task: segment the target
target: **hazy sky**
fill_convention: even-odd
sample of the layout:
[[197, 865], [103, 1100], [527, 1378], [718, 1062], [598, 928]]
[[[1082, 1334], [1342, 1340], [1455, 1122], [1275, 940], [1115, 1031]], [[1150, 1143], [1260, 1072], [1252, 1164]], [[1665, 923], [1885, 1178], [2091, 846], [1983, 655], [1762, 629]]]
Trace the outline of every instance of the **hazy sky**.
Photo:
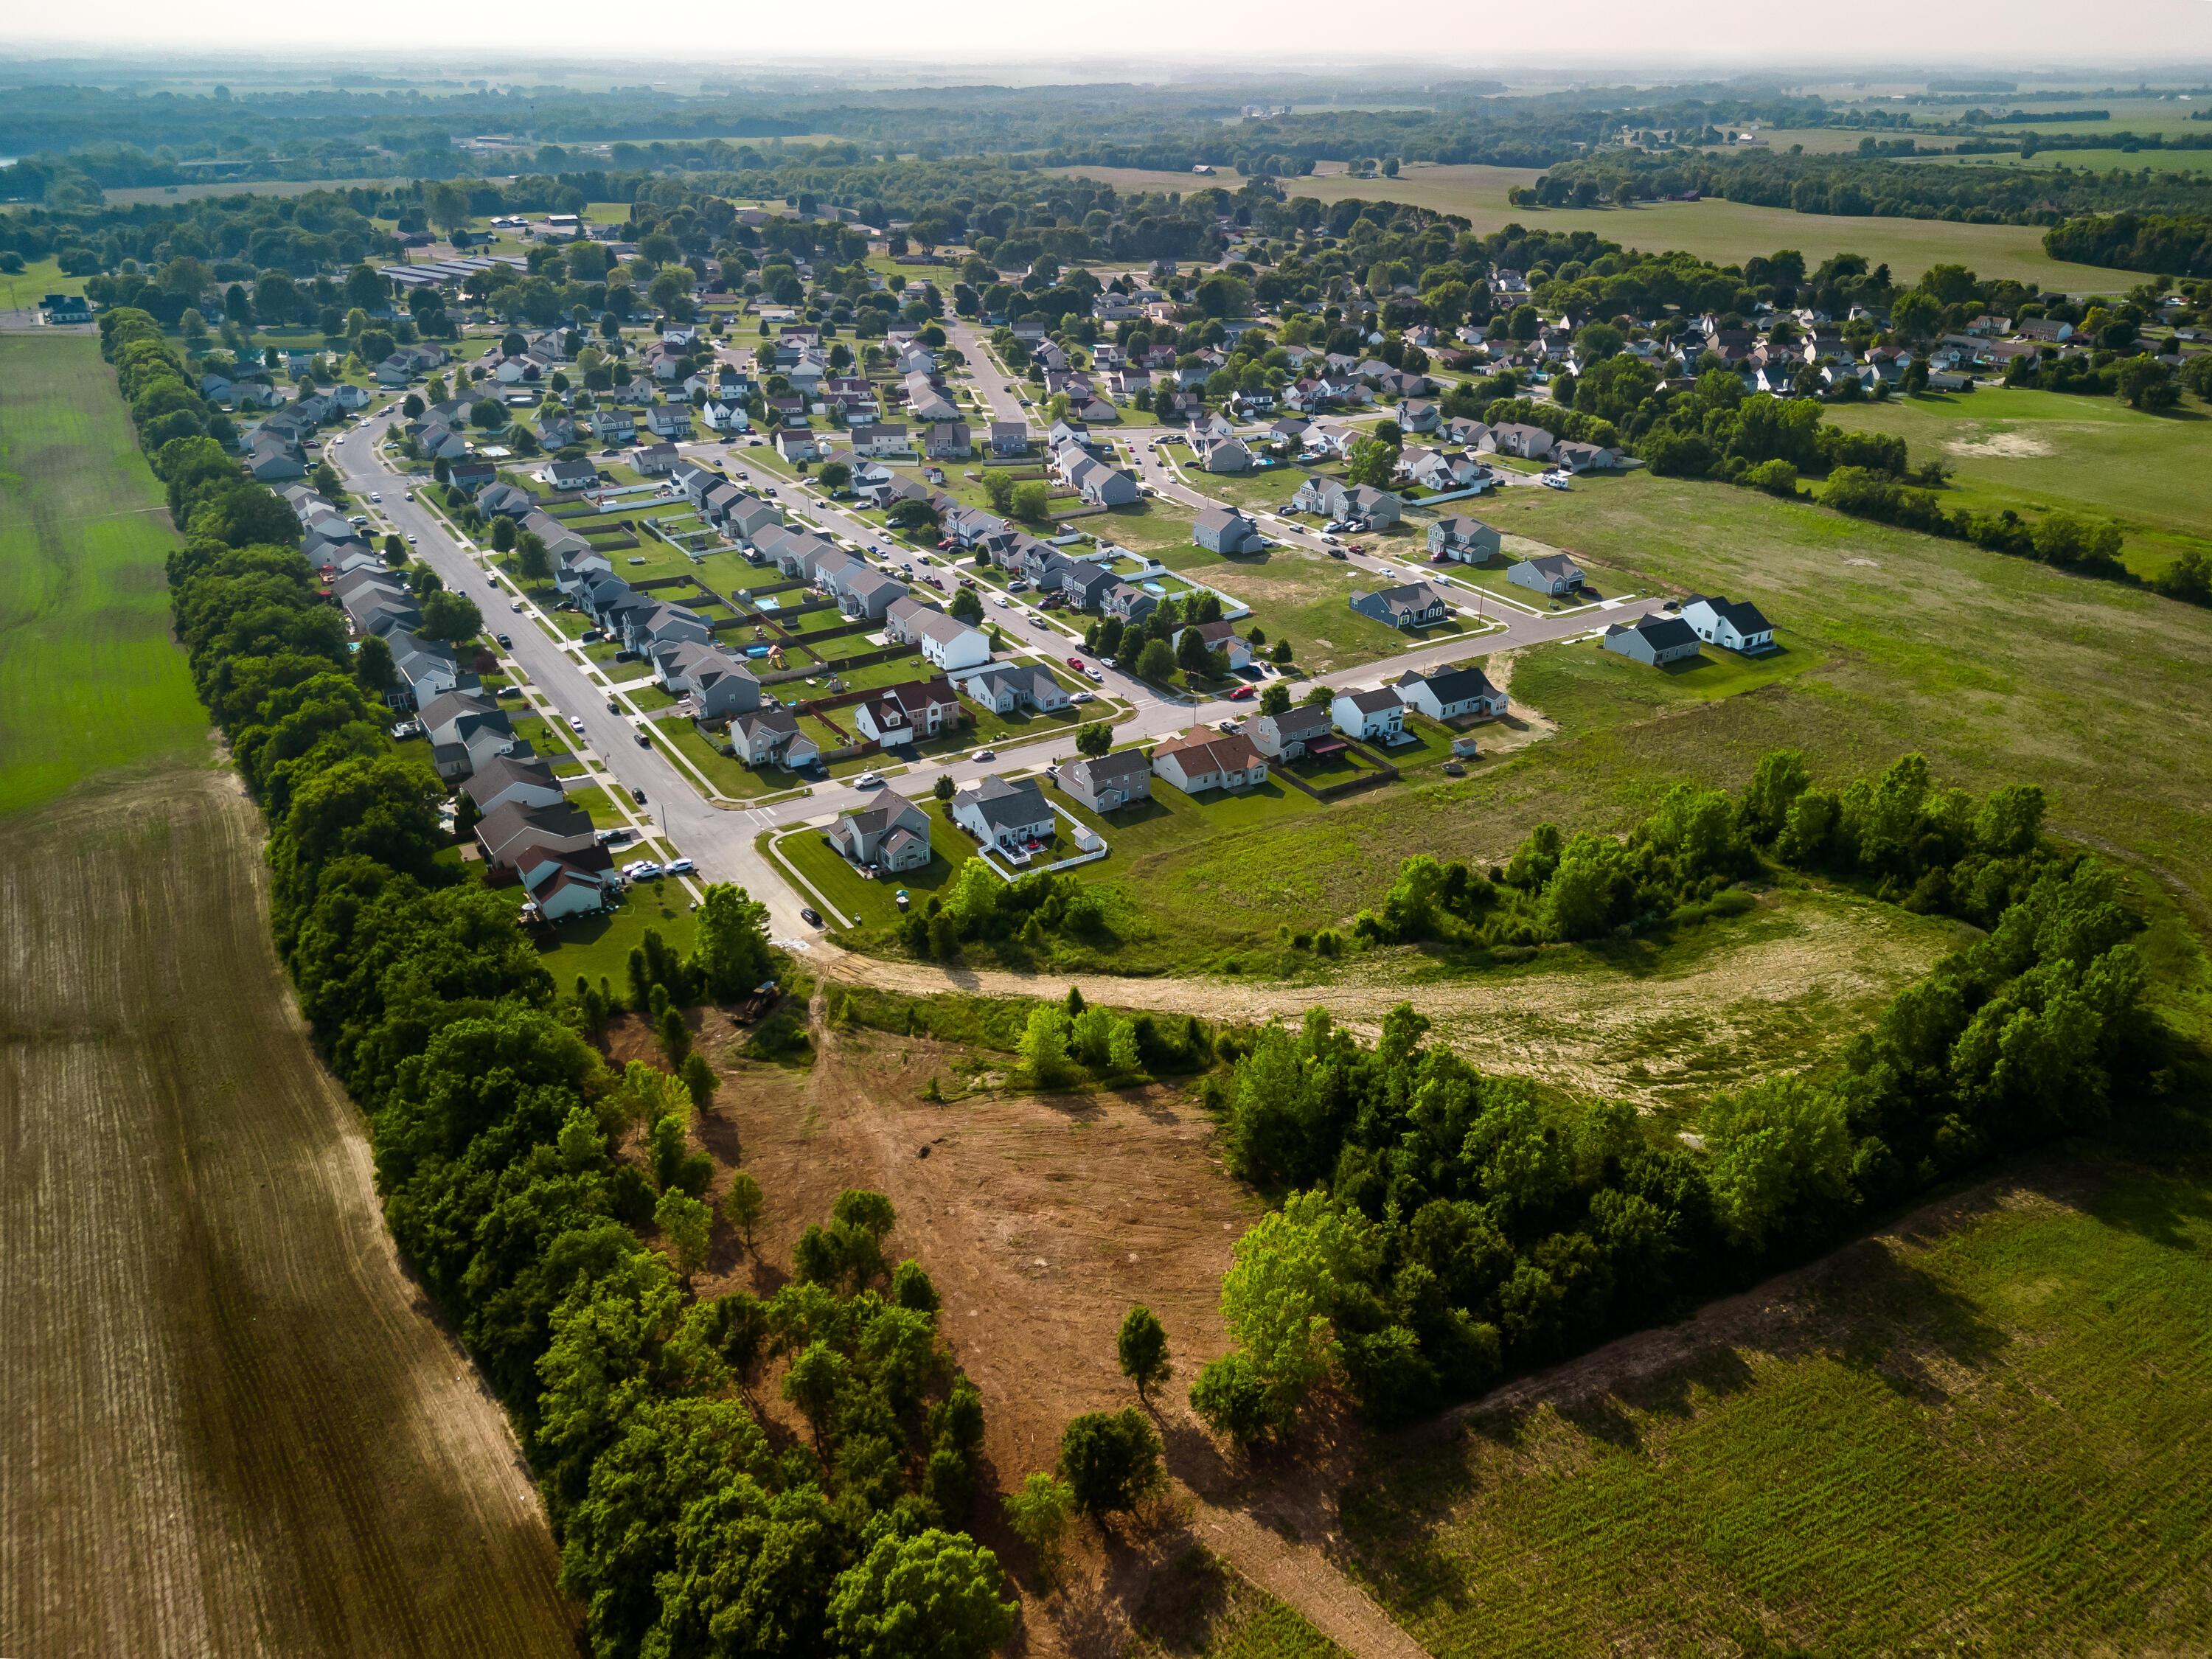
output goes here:
[[364, 7], [314, 0], [227, 0], [218, 7], [177, 5], [173, 0], [108, 0], [82, 8], [24, 7], [0, 36], [0, 50], [67, 44], [130, 51], [173, 44], [206, 52], [287, 52], [314, 47], [324, 63], [340, 45], [372, 43], [411, 54], [510, 46], [518, 59], [592, 57], [680, 66], [706, 59], [734, 65], [796, 58], [815, 64], [845, 56], [912, 64], [1047, 59], [1062, 79], [1126, 78], [1147, 60], [1226, 69], [1401, 58], [1437, 72], [1506, 64], [1675, 66], [1692, 62], [1856, 66], [2059, 67], [2070, 64], [2177, 64], [2212, 61], [2212, 0], [1801, 0], [1765, 7], [1730, 0], [1593, 0], [1525, 10], [1449, 1], [1364, 9], [1340, 0], [1285, 0], [1228, 7], [1127, 0], [1101, 7], [1008, 0], [836, 0], [817, 4], [750, 0], [634, 10], [592, 0], [386, 0]]

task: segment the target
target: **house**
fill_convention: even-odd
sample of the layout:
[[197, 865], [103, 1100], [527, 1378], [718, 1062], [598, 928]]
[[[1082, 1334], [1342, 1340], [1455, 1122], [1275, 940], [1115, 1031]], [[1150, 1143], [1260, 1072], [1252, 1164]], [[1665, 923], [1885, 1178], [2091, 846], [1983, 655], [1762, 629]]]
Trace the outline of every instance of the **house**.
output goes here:
[[546, 483], [554, 489], [564, 491], [581, 491], [593, 489], [599, 481], [596, 468], [589, 460], [582, 458], [565, 459], [556, 458], [547, 466], [544, 476]]
[[1204, 440], [1193, 436], [1192, 446], [1204, 471], [1216, 474], [1237, 474], [1250, 471], [1254, 460], [1245, 442], [1232, 435], [1224, 435]]
[[1103, 599], [1121, 580], [1107, 566], [1092, 561], [1061, 559], [1057, 574], [1058, 585], [1072, 606], [1082, 611], [1094, 611], [1102, 608]]
[[1763, 653], [1774, 649], [1772, 625], [1753, 605], [1747, 601], [1730, 601], [1724, 598], [1694, 595], [1681, 606], [1680, 616], [1700, 639], [1747, 655]]
[[1441, 422], [1441, 412], [1438, 405], [1433, 401], [1413, 399], [1404, 403], [1399, 410], [1397, 418], [1403, 431], [1416, 434], [1428, 434], [1437, 430]]
[[1158, 607], [1158, 598], [1135, 584], [1124, 580], [1118, 580], [1101, 597], [1100, 608], [1103, 614], [1127, 623], [1139, 621]]
[[1622, 463], [1621, 453], [1611, 448], [1584, 443], [1562, 441], [1554, 445], [1552, 453], [1553, 463], [1574, 473], [1618, 468]]
[[586, 417], [586, 424], [604, 445], [611, 447], [634, 442], [636, 437], [636, 423], [635, 416], [627, 410], [603, 407], [592, 411]]
[[1616, 623], [1607, 628], [1601, 642], [1604, 648], [1649, 665], [1660, 666], [1699, 655], [1700, 640], [1690, 623], [1681, 618], [1655, 611], [1628, 625]]
[[854, 727], [860, 736], [885, 748], [906, 745], [936, 735], [961, 719], [956, 695], [950, 681], [940, 676], [924, 681], [907, 682], [874, 691], [854, 707]]
[[1339, 478], [1311, 474], [1291, 499], [1290, 511], [1316, 514], [1328, 520], [1362, 523], [1379, 530], [1398, 523], [1402, 514], [1403, 502], [1395, 495], [1368, 486], [1349, 486]]
[[932, 857], [928, 815], [913, 802], [888, 791], [871, 806], [842, 813], [828, 834], [832, 846], [857, 866], [872, 866], [893, 874], [925, 868]]
[[1054, 816], [1035, 779], [1009, 780], [994, 775], [954, 794], [949, 811], [953, 822], [973, 835], [980, 844], [1018, 851], [1033, 841], [1048, 841], [1054, 831]]
[[1462, 515], [1445, 518], [1431, 526], [1426, 541], [1431, 555], [1475, 565], [1484, 565], [1500, 553], [1503, 538], [1498, 530], [1474, 518]]
[[913, 447], [907, 427], [892, 422], [853, 425], [848, 432], [854, 455], [870, 458], [911, 455]]
[[672, 696], [692, 697], [697, 718], [715, 720], [757, 709], [763, 698], [757, 677], [745, 660], [709, 641], [675, 640], [655, 646], [651, 653], [658, 679]]
[[633, 453], [633, 464], [638, 473], [647, 477], [664, 477], [672, 472], [680, 461], [679, 453], [673, 443], [662, 442], [641, 447]]
[[760, 708], [731, 718], [728, 731], [734, 757], [750, 766], [777, 764], [794, 771], [817, 763], [821, 757], [818, 744], [799, 731], [794, 716], [789, 710], [771, 702]]
[[1048, 671], [1034, 665], [1010, 664], [991, 667], [966, 679], [960, 688], [976, 703], [1002, 716], [1026, 710], [1057, 713], [1073, 706], [1070, 696]]
[[1354, 611], [1401, 629], [1412, 629], [1439, 623], [1451, 614], [1452, 605], [1443, 591], [1431, 583], [1417, 581], [1373, 592], [1354, 590], [1348, 599]]
[[[605, 908], [614, 882], [610, 873], [580, 869], [574, 860], [562, 858], [533, 868], [523, 883], [531, 895], [529, 908], [545, 921], [556, 921]], [[599, 859], [611, 862], [605, 848], [595, 848]]]
[[455, 650], [442, 642], [423, 640], [403, 626], [393, 626], [382, 634], [392, 652], [398, 677], [393, 690], [386, 696], [402, 699], [404, 706], [418, 709], [464, 684], [475, 684], [475, 679], [463, 670]]
[[991, 660], [992, 648], [989, 636], [982, 629], [959, 619], [933, 611], [921, 621], [915, 631], [921, 655], [939, 671], [949, 672], [981, 665]]
[[1088, 504], [1108, 507], [1134, 504], [1141, 495], [1135, 481], [1127, 472], [1085, 456], [1067, 470], [1068, 482]]
[[586, 812], [562, 800], [548, 805], [533, 805], [511, 799], [479, 819], [473, 835], [488, 871], [520, 878], [529, 856], [586, 854], [597, 847], [592, 823]]
[[1477, 447], [1484, 452], [1501, 453], [1522, 459], [1541, 459], [1551, 455], [1555, 441], [1551, 433], [1539, 427], [1508, 422], [1491, 427], [1481, 437]]
[[1153, 775], [1188, 794], [1215, 788], [1236, 789], [1257, 786], [1267, 780], [1267, 763], [1250, 740], [1241, 733], [1229, 733], [1206, 727], [1194, 727], [1180, 735], [1163, 740], [1152, 750], [1151, 762]]
[[1468, 663], [1428, 671], [1407, 671], [1394, 684], [1397, 695], [1408, 707], [1437, 721], [1467, 717], [1492, 718], [1504, 714], [1509, 703], [1506, 694], [1494, 686], [1478, 665]]
[[1194, 523], [1192, 534], [1194, 544], [1206, 550], [1224, 556], [1237, 554], [1262, 544], [1263, 540], [1256, 523], [1235, 507], [1224, 505], [1208, 507], [1200, 512]]
[[1142, 750], [1132, 747], [1097, 757], [1084, 757], [1060, 769], [1058, 785], [1069, 796], [1097, 812], [1107, 812], [1152, 799], [1152, 766]]
[[1577, 592], [1583, 585], [1586, 574], [1572, 558], [1561, 553], [1522, 560], [1509, 568], [1507, 575], [1509, 581], [1550, 597], [1559, 597]]
[[973, 453], [970, 434], [965, 423], [957, 420], [940, 421], [932, 422], [924, 434], [924, 459], [933, 460], [969, 458]]
[[838, 585], [838, 601], [841, 611], [849, 617], [875, 620], [882, 618], [892, 603], [909, 592], [906, 584], [886, 572], [864, 566], [841, 577]]
[[489, 517], [503, 516], [520, 520], [536, 510], [535, 498], [518, 486], [502, 481], [490, 484], [478, 494], [476, 503], [479, 512]]
[[656, 404], [647, 410], [646, 426], [656, 437], [671, 441], [688, 440], [691, 434], [691, 420], [690, 409], [684, 404]]
[[711, 638], [711, 626], [696, 611], [685, 606], [648, 599], [641, 606], [629, 607], [621, 619], [624, 642], [629, 648], [644, 655], [659, 646], [686, 641], [702, 642]]
[[1272, 760], [1286, 763], [1304, 757], [1312, 744], [1326, 738], [1331, 729], [1330, 712], [1326, 705], [1299, 704], [1273, 714], [1262, 714], [1253, 718], [1248, 728], [1256, 750]]
[[1225, 657], [1231, 672], [1239, 672], [1249, 666], [1252, 659], [1249, 643], [1237, 635], [1232, 624], [1224, 620], [1188, 625], [1176, 629], [1170, 642], [1172, 647], [1180, 652], [1182, 635], [1195, 630], [1200, 641], [1209, 652], [1219, 653]]
[[1336, 729], [1352, 739], [1386, 740], [1402, 732], [1406, 705], [1395, 690], [1387, 686], [1370, 690], [1339, 692], [1330, 704], [1330, 717]]
[[1017, 459], [1026, 455], [1030, 451], [1031, 441], [1029, 428], [1025, 422], [993, 421], [989, 426], [988, 444], [992, 455], [998, 459]]
[[493, 757], [477, 767], [464, 786], [481, 820], [511, 802], [531, 807], [547, 807], [562, 804], [566, 797], [548, 762], [536, 757], [526, 759], [507, 756]]
[[810, 463], [820, 459], [822, 451], [814, 434], [804, 427], [784, 427], [778, 429], [773, 440], [774, 447], [782, 459], [793, 464]]

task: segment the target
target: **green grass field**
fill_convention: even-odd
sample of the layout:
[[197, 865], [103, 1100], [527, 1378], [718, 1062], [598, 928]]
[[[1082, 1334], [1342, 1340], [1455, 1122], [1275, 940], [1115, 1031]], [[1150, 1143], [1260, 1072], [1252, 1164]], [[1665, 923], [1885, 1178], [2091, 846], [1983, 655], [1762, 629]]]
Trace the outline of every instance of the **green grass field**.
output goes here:
[[1965, 394], [1833, 405], [1829, 415], [1842, 428], [1894, 433], [1906, 439], [1916, 458], [1939, 459], [1955, 471], [1951, 490], [1957, 505], [2039, 512], [2052, 508], [2113, 520], [2126, 531], [2125, 562], [2141, 575], [2154, 574], [2186, 546], [2212, 551], [2212, 416], [2194, 398], [2176, 413], [2154, 416], [2132, 410], [2117, 399], [1995, 387]]
[[163, 560], [173, 540], [160, 490], [143, 461], [95, 339], [61, 335], [0, 336], [0, 812], [39, 805], [100, 772], [205, 761], [210, 752], [208, 726], [179, 651], [170, 641]]
[[1689, 1326], [1680, 1358], [1634, 1370], [1625, 1354], [1587, 1361], [1581, 1389], [1532, 1386], [1534, 1403], [1411, 1436], [1389, 1449], [1345, 1498], [1346, 1533], [1361, 1577], [1437, 1658], [1568, 1653], [2183, 1652], [2212, 1627], [2211, 1347], [2212, 1188], [2203, 1164], [2156, 1173], [2134, 1165], [2063, 1165], [2056, 1158], [2039, 1172], [1886, 1237], [1853, 1246], [1802, 1277]]
[[0, 308], [27, 309], [36, 307], [40, 298], [47, 293], [82, 295], [84, 277], [63, 275], [52, 255], [41, 259], [28, 261], [23, 271], [11, 275], [0, 274]]
[[[1357, 180], [1340, 175], [1294, 180], [1291, 192], [1329, 202], [1346, 198], [1402, 202], [1466, 217], [1477, 232], [1487, 234], [1513, 223], [1553, 232], [1592, 231], [1602, 238], [1647, 252], [1680, 250], [1717, 262], [1735, 263], [1783, 249], [1798, 249], [1811, 265], [1837, 252], [1858, 252], [1910, 281], [1936, 263], [1962, 263], [1984, 277], [2007, 277], [2069, 290], [2124, 293], [2141, 282], [2140, 275], [2052, 259], [2042, 250], [2042, 229], [2030, 226], [1964, 224], [1932, 220], [1820, 216], [1711, 198], [1694, 203], [1654, 203], [1623, 210], [1553, 210], [1510, 205], [1505, 191], [1540, 176], [1534, 171], [1486, 167], [1416, 165], [1407, 167], [1397, 179]], [[1189, 191], [1194, 183], [1189, 175], [1121, 168], [1087, 167], [1069, 170], [1128, 189]], [[1201, 183], [1236, 190], [1243, 179], [1226, 170]]]

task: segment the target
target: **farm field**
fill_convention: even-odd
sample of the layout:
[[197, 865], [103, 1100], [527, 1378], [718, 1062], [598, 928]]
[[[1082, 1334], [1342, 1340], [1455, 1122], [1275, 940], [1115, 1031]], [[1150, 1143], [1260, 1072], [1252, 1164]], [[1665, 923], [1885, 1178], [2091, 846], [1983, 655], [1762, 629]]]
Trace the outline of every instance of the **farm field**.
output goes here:
[[[0, 1358], [0, 1651], [48, 1654], [560, 1656], [573, 1645], [550, 1540], [504, 1417], [422, 1309], [384, 1230], [359, 1117], [313, 1054], [270, 944], [259, 821], [230, 775], [206, 766], [207, 729], [162, 622], [166, 521], [92, 340], [0, 338], [0, 412], [9, 480], [0, 557], [7, 745], [0, 753], [0, 906], [15, 946], [0, 959], [1, 1289], [12, 1321]], [[88, 734], [69, 748], [15, 720], [21, 711]], [[44, 670], [44, 684], [18, 688], [27, 656]]]
[[2212, 1185], [2201, 1162], [2164, 1170], [2053, 1155], [1672, 1329], [1642, 1334], [1512, 1388], [1452, 1421], [1401, 1438], [1344, 1495], [1345, 1532], [1358, 1575], [1437, 1658], [1570, 1652], [2185, 1651], [2212, 1621], [2212, 1488], [2206, 1482], [2212, 1358], [2200, 1337], [2212, 1307]]
[[0, 335], [0, 813], [30, 807], [58, 796], [92, 771], [204, 762], [212, 752], [208, 725], [181, 659], [169, 643], [167, 596], [162, 562], [172, 543], [167, 518], [94, 338], [62, 335]]
[[[1355, 180], [1342, 175], [1296, 180], [1290, 190], [1329, 203], [1346, 198], [1406, 203], [1466, 217], [1476, 231], [1486, 234], [1512, 223], [1556, 232], [1587, 231], [1645, 252], [1680, 250], [1718, 262], [1732, 263], [1786, 248], [1797, 249], [1812, 265], [1837, 252], [1857, 252], [1910, 281], [1936, 263], [1962, 263], [1984, 277], [2006, 277], [2069, 290], [2123, 294], [2140, 282], [2140, 275], [2053, 259], [2043, 251], [2040, 228], [2033, 226], [1978, 225], [1929, 220], [1820, 216], [1711, 198], [1695, 203], [1656, 203], [1628, 209], [1575, 210], [1511, 206], [1505, 197], [1509, 187], [1541, 176], [1534, 171], [1486, 167], [1411, 165], [1395, 179]], [[1210, 179], [1136, 169], [1085, 167], [1069, 170], [1130, 189], [1188, 191], [1212, 184], [1235, 191], [1243, 180], [1228, 170]]]
[[1844, 428], [1893, 433], [1906, 439], [1915, 456], [1938, 459], [1955, 472], [1947, 499], [1976, 507], [2051, 508], [2115, 520], [2126, 532], [2125, 561], [2139, 575], [2154, 575], [2185, 547], [2212, 548], [2212, 416], [2194, 398], [2172, 415], [2154, 416], [2130, 409], [2117, 399], [1994, 386], [1967, 393], [1830, 406], [1829, 418]]

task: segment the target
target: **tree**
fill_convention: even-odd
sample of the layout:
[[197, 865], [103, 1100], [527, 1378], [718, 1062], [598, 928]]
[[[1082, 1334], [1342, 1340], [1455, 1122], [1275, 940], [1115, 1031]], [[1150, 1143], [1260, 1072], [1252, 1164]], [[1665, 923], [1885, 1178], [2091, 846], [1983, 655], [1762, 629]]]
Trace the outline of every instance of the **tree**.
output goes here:
[[834, 493], [847, 487], [851, 482], [852, 470], [849, 465], [842, 461], [831, 461], [823, 464], [820, 468], [817, 476], [819, 483], [825, 490]]
[[1034, 522], [1044, 520], [1049, 514], [1049, 492], [1047, 484], [1039, 479], [1016, 483], [1011, 494], [1012, 510], [1015, 517], [1024, 521]]
[[940, 773], [933, 787], [935, 798], [941, 801], [950, 801], [956, 793], [956, 787], [951, 775]]
[[382, 545], [382, 550], [386, 564], [396, 568], [407, 563], [410, 556], [404, 538], [397, 533], [386, 534]]
[[850, 1377], [850, 1363], [824, 1340], [816, 1339], [792, 1361], [782, 1386], [783, 1397], [797, 1407], [808, 1421], [818, 1451], [823, 1446], [825, 1429], [831, 1421]]
[[1101, 757], [1109, 752], [1112, 745], [1112, 731], [1109, 722], [1091, 722], [1080, 727], [1076, 735], [1076, 746], [1079, 752], [1086, 757]]
[[1206, 645], [1196, 626], [1188, 626], [1181, 630], [1175, 649], [1175, 663], [1188, 678], [1212, 678], [1218, 672], [1216, 655]]
[[734, 1174], [723, 1201], [723, 1212], [733, 1229], [744, 1240], [748, 1249], [751, 1248], [755, 1231], [764, 1212], [764, 1194], [757, 1181], [750, 1172], [741, 1170]]
[[1346, 477], [1352, 485], [1386, 489], [1393, 479], [1399, 453], [1379, 439], [1364, 438], [1354, 442], [1348, 459]]
[[1135, 1383], [1140, 1401], [1147, 1399], [1149, 1389], [1172, 1377], [1166, 1334], [1159, 1319], [1142, 1304], [1133, 1307], [1124, 1319], [1117, 1336], [1117, 1353], [1121, 1371]]
[[654, 1222], [667, 1243], [679, 1273], [687, 1280], [705, 1263], [710, 1243], [713, 1213], [707, 1205], [673, 1186], [661, 1194], [654, 1210]]
[[380, 696], [392, 689], [396, 680], [396, 666], [389, 644], [381, 636], [371, 634], [362, 639], [354, 661], [356, 676], [365, 690]]
[[896, 502], [887, 514], [888, 522], [893, 526], [918, 536], [935, 533], [939, 528], [939, 518], [936, 511], [925, 498], [914, 497]]
[[691, 1055], [691, 1037], [681, 1009], [673, 1005], [664, 1008], [656, 1023], [656, 1032], [672, 1066], [680, 1067], [684, 1061]]
[[828, 1604], [830, 1646], [847, 1659], [982, 1659], [1012, 1636], [1018, 1615], [1015, 1603], [1000, 1599], [1005, 1583], [994, 1555], [964, 1534], [933, 1528], [904, 1538], [893, 1532], [878, 1538], [866, 1556], [838, 1577]]
[[1220, 1305], [1230, 1332], [1245, 1352], [1283, 1417], [1287, 1418], [1341, 1355], [1337, 1326], [1345, 1310], [1362, 1304], [1380, 1262], [1375, 1230], [1357, 1211], [1337, 1206], [1321, 1190], [1297, 1193], [1246, 1233], [1232, 1249], [1232, 1267], [1224, 1279]]
[[425, 638], [457, 643], [476, 637], [483, 629], [483, 617], [475, 602], [465, 596], [441, 588], [427, 595], [421, 602], [422, 623], [418, 632]]
[[1732, 1240], [1754, 1251], [1763, 1247], [1786, 1214], [1814, 1200], [1838, 1200], [1849, 1194], [1852, 1139], [1842, 1103], [1834, 1094], [1795, 1076], [1767, 1079], [1744, 1091], [1717, 1097], [1709, 1103], [1699, 1124], [1706, 1140], [1708, 1177], [1716, 1214]]
[[550, 579], [551, 574], [550, 555], [544, 541], [535, 532], [523, 530], [516, 540], [517, 569], [525, 579], [535, 582], [542, 582]]
[[719, 882], [706, 888], [699, 904], [696, 945], [690, 963], [706, 997], [715, 1001], [729, 1001], [750, 992], [769, 977], [772, 967], [767, 933], [766, 907], [751, 901], [744, 887]]
[[712, 1103], [718, 1088], [719, 1080], [710, 1064], [703, 1055], [695, 1051], [686, 1058], [678, 1073], [690, 1097], [695, 1109], [704, 1112]]
[[1074, 1494], [1066, 1482], [1049, 1472], [1036, 1471], [1028, 1475], [1021, 1486], [1001, 1501], [1009, 1528], [1029, 1547], [1036, 1560], [1040, 1576], [1048, 1582], [1057, 1576], [1063, 1541], [1074, 1510]]
[[1021, 1059], [1031, 1081], [1039, 1088], [1052, 1088], [1066, 1081], [1071, 1071], [1068, 1052], [1071, 1022], [1065, 1006], [1044, 1002], [1032, 1010], [1019, 1042]]
[[1117, 1413], [1088, 1413], [1070, 1421], [1063, 1433], [1058, 1470], [1068, 1484], [1078, 1508], [1094, 1517], [1132, 1509], [1160, 1480], [1161, 1441], [1150, 1422], [1135, 1407], [1126, 1407]]
[[953, 617], [972, 624], [981, 623], [984, 614], [983, 603], [975, 589], [962, 586], [954, 593], [949, 605], [949, 614]]
[[1279, 679], [1270, 682], [1262, 690], [1258, 702], [1258, 713], [1267, 715], [1279, 714], [1288, 710], [1292, 703], [1288, 686]]
[[982, 485], [988, 504], [994, 512], [1003, 515], [1011, 512], [1015, 486], [1015, 482], [1009, 473], [1001, 469], [990, 469], [984, 471]]
[[491, 540], [495, 551], [503, 553], [514, 550], [517, 539], [517, 532], [514, 520], [502, 514], [493, 521]]
[[1164, 640], [1155, 638], [1147, 641], [1138, 658], [1134, 670], [1139, 678], [1156, 684], [1164, 684], [1176, 671], [1176, 654]]

